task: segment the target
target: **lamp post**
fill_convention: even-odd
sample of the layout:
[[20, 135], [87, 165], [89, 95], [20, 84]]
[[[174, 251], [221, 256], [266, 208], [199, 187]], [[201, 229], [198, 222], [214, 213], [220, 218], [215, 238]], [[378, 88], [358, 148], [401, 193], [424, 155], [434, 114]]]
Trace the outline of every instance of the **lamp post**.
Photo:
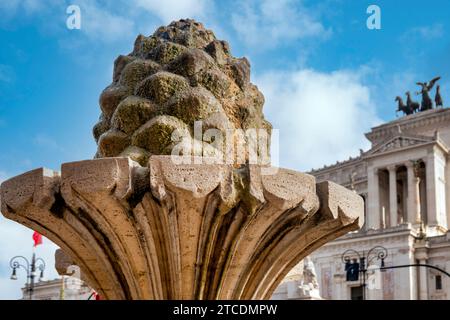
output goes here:
[[[366, 256], [363, 251], [362, 255], [354, 249], [347, 249], [342, 255], [341, 259], [345, 265], [346, 277], [346, 281], [356, 281], [360, 280], [361, 286], [362, 286], [363, 300], [366, 300], [366, 279], [368, 268], [371, 266], [374, 259], [379, 260], [381, 264], [376, 268], [382, 271], [382, 270], [403, 268], [416, 267], [423, 267], [436, 270], [450, 277], [450, 273], [436, 266], [425, 264], [412, 264], [389, 266], [385, 266], [385, 260], [388, 255], [388, 252], [386, 248], [381, 246], [375, 246], [368, 251]], [[359, 278], [360, 273], [363, 277]]]
[[[385, 267], [384, 259], [388, 256], [388, 252], [386, 248], [381, 246], [375, 246], [369, 250], [366, 255], [364, 252], [362, 254], [352, 249], [348, 249], [343, 253], [341, 258], [344, 264], [345, 264], [346, 278], [347, 281], [360, 281], [362, 288], [363, 300], [366, 300], [366, 280], [368, 268], [371, 264], [374, 259], [381, 260], [380, 269]], [[359, 275], [359, 274], [363, 275], [360, 280]]]
[[18, 280], [17, 273], [17, 269], [22, 268], [26, 271], [27, 275], [27, 280], [26, 287], [29, 294], [29, 299], [32, 300], [35, 282], [36, 274], [37, 270], [40, 270], [39, 281], [42, 281], [44, 277], [45, 261], [41, 258], [37, 258], [34, 252], [30, 263], [25, 257], [21, 256], [17, 256], [13, 257], [10, 261], [10, 266], [12, 269], [12, 273], [10, 279], [13, 280]]

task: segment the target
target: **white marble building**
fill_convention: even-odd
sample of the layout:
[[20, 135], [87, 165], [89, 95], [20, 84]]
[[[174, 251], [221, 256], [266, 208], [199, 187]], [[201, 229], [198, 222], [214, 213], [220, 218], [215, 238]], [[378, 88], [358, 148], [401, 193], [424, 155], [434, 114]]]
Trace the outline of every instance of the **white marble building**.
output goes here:
[[[365, 224], [361, 231], [351, 233], [325, 245], [310, 256], [311, 260], [305, 259], [289, 273], [274, 293], [271, 299], [356, 299], [361, 297], [362, 290], [360, 281], [350, 282], [346, 281], [344, 265], [341, 259], [342, 253], [348, 249], [353, 249], [364, 255], [374, 246], [384, 246], [389, 253], [385, 261], [386, 267], [419, 263], [435, 266], [450, 272], [450, 200], [450, 110], [439, 108], [400, 118], [372, 129], [366, 136], [373, 143], [369, 151], [361, 151], [360, 156], [310, 172], [320, 181], [331, 180], [352, 189], [365, 198]], [[372, 289], [366, 289], [366, 299], [403, 299], [407, 300], [422, 299], [450, 299], [450, 277], [433, 269], [412, 267], [387, 270], [377, 274], [380, 282]], [[39, 283], [35, 293], [35, 299], [60, 299], [60, 279], [49, 282]], [[86, 287], [84, 292], [69, 297], [70, 293], [65, 291], [65, 299], [87, 299], [91, 291]]]
[[309, 257], [307, 257], [290, 271], [277, 288], [273, 294], [271, 300], [320, 300], [319, 284], [318, 284], [316, 271], [312, 261]]
[[[66, 276], [62, 278], [46, 281], [39, 281], [35, 283], [33, 295], [33, 300], [88, 300], [94, 291], [90, 288], [81, 280], [75, 277], [70, 277]], [[22, 288], [22, 293], [23, 295], [22, 300], [30, 300], [28, 288], [26, 286]]]
[[[324, 246], [311, 256], [316, 268], [321, 296], [326, 299], [358, 299], [362, 292], [359, 282], [347, 282], [341, 256], [344, 251], [351, 248], [361, 253], [367, 253], [373, 246], [382, 245], [389, 251], [385, 261], [387, 266], [422, 263], [435, 266], [450, 272], [450, 233], [448, 229], [450, 222], [450, 109], [438, 108], [410, 115], [373, 128], [366, 136], [372, 144], [370, 151], [360, 151], [360, 156], [310, 172], [320, 181], [331, 180], [352, 189], [365, 198], [365, 224], [362, 230], [342, 237]], [[450, 299], [450, 278], [434, 269], [411, 267], [406, 268], [386, 270], [380, 273], [380, 284], [377, 289], [366, 290], [366, 299]]]

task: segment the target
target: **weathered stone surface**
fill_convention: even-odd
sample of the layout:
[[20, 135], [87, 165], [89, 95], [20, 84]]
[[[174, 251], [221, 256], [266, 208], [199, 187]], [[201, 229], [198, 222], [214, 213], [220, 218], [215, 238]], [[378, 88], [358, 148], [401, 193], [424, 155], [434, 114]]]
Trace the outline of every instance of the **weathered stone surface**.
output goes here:
[[231, 65], [231, 69], [233, 73], [233, 76], [238, 85], [242, 88], [243, 88], [249, 83], [250, 77], [250, 63], [245, 57], [241, 59], [235, 59]]
[[159, 71], [162, 68], [155, 62], [148, 60], [136, 59], [126, 65], [120, 73], [119, 83], [124, 86], [133, 89], [143, 80]]
[[206, 72], [206, 71], [214, 66], [214, 62], [213, 58], [204, 51], [200, 49], [195, 48], [191, 49], [188, 49], [167, 67], [173, 72], [188, 78], [191, 78], [200, 73]]
[[128, 96], [132, 92], [127, 87], [120, 85], [112, 84], [106, 88], [101, 94], [99, 103], [105, 119], [110, 119], [115, 110], [117, 106], [124, 98]]
[[132, 160], [137, 162], [143, 166], [147, 166], [148, 160], [151, 154], [147, 150], [134, 146], [129, 146], [119, 155], [122, 157], [128, 157]]
[[226, 98], [235, 94], [239, 92], [239, 89], [236, 84], [219, 69], [215, 67], [198, 74], [191, 78], [191, 83], [199, 84], [211, 92], [214, 96], [222, 101], [222, 102], [227, 101]]
[[121, 56], [117, 57], [114, 63], [113, 80], [113, 82], [117, 82], [120, 78], [122, 72], [126, 65], [133, 61], [135, 58], [130, 56], [120, 55]]
[[175, 164], [169, 156], [151, 156], [148, 167], [143, 167], [127, 158], [99, 159], [63, 164], [61, 175], [50, 170], [38, 169], [6, 181], [0, 186], [1, 210], [4, 216], [37, 230], [61, 247], [68, 256], [58, 262], [61, 270], [67, 263], [77, 263], [86, 281], [106, 299], [268, 299], [277, 285], [295, 264], [324, 243], [357, 228], [363, 223], [363, 200], [354, 193], [330, 182], [322, 183], [316, 187], [314, 176], [280, 168], [277, 174], [264, 176], [259, 166], [249, 166], [236, 169], [232, 165], [209, 164]]
[[139, 128], [140, 124], [146, 122], [158, 113], [157, 106], [150, 101], [146, 99], [139, 97], [133, 96], [129, 96], [120, 103], [117, 108], [113, 115], [111, 122], [112, 127], [116, 129], [124, 132], [128, 134], [132, 134], [134, 132]]
[[136, 95], [149, 99], [159, 104], [164, 104], [169, 99], [177, 92], [181, 92], [187, 89], [189, 85], [185, 78], [171, 73], [161, 71], [143, 80], [138, 86], [135, 91]]
[[235, 129], [234, 125], [229, 120], [224, 112], [220, 110], [217, 110], [217, 112], [211, 112], [208, 116], [203, 122], [202, 124], [203, 130], [214, 129], [218, 129], [222, 131], [231, 130]]
[[169, 104], [168, 108], [171, 114], [186, 123], [190, 128], [194, 128], [194, 121], [205, 120], [211, 115], [215, 113], [222, 113], [226, 117], [220, 104], [214, 96], [207, 90], [201, 87], [197, 87], [190, 90], [182, 92], [175, 97]]
[[[97, 159], [63, 164], [61, 174], [45, 169], [37, 169], [6, 181], [0, 186], [1, 210], [4, 216], [36, 230], [60, 246], [64, 253], [57, 253], [57, 269], [63, 272], [66, 265], [72, 262], [81, 268], [83, 278], [106, 299], [268, 299], [286, 274], [303, 258], [322, 245], [362, 225], [363, 200], [354, 193], [330, 182], [317, 185], [314, 177], [294, 171], [249, 164], [250, 154], [261, 150], [250, 150], [258, 137], [244, 134], [245, 129], [266, 129], [269, 145], [272, 126], [261, 113], [265, 98], [250, 81], [250, 64], [245, 58], [239, 59], [232, 57], [227, 43], [216, 39], [213, 33], [194, 20], [180, 20], [158, 30], [150, 37], [138, 36], [132, 54], [116, 58], [112, 84], [103, 91], [100, 97], [101, 116], [93, 131], [98, 144]], [[231, 130], [233, 137], [240, 136], [237, 142], [251, 147], [235, 151], [212, 143], [221, 140], [212, 133]], [[247, 161], [217, 161], [216, 153], [239, 154]], [[197, 120], [203, 120], [202, 137], [198, 137], [193, 125]], [[162, 156], [171, 154], [175, 149], [180, 157]]]
[[193, 20], [189, 19], [181, 19], [181, 20], [172, 22], [169, 26], [165, 27], [161, 27], [157, 29], [154, 35], [159, 38], [163, 39], [185, 46], [189, 48], [203, 48], [212, 41], [216, 39], [212, 31], [204, 28], [202, 24]]
[[93, 130], [93, 134], [96, 141], [98, 144], [99, 137], [104, 133], [110, 129], [109, 121], [105, 120], [103, 115], [101, 115], [98, 122], [97, 123], [94, 127]]
[[59, 249], [58, 248], [55, 252], [55, 268], [60, 275], [69, 275], [68, 270], [69, 267], [75, 264], [72, 258], [65, 254], [63, 250]]
[[116, 154], [120, 153], [130, 144], [131, 138], [125, 133], [121, 131], [111, 129], [101, 135], [98, 142], [100, 155], [103, 157], [110, 157]]
[[152, 50], [148, 53], [147, 57], [156, 61], [161, 64], [169, 64], [183, 53], [186, 49], [185, 47], [179, 44], [172, 42], [167, 42], [163, 41], [157, 46]]
[[231, 53], [229, 45], [226, 41], [214, 40], [213, 39], [205, 48], [205, 50], [216, 60], [219, 65], [223, 65], [227, 63], [228, 58], [230, 57]]
[[171, 137], [174, 130], [180, 130], [182, 129], [189, 134], [189, 130], [186, 124], [185, 124], [180, 120], [175, 117], [169, 116], [159, 116], [150, 120], [144, 125], [136, 131], [132, 138], [132, 145], [148, 150], [152, 154], [169, 154], [172, 152], [166, 148], [174, 143], [173, 142]]
[[[100, 98], [100, 104], [103, 120], [94, 127], [94, 137], [99, 143], [96, 157], [120, 156], [125, 148], [117, 148], [115, 152], [102, 153], [99, 137], [110, 129], [120, 130], [131, 136], [144, 129], [148, 121], [157, 116], [172, 116], [178, 118], [181, 130], [187, 125], [192, 133], [195, 121], [201, 120], [207, 122], [207, 127], [211, 128], [214, 123], [218, 124], [216, 113], [226, 120], [215, 128], [223, 131], [229, 128], [240, 129], [263, 129], [270, 128], [262, 113], [264, 98], [255, 85], [250, 83], [250, 62], [245, 58], [236, 58], [232, 56], [228, 43], [217, 39], [212, 31], [205, 29], [203, 25], [193, 20], [188, 19], [172, 22], [170, 25], [158, 28], [153, 35], [146, 37], [140, 34], [136, 39], [133, 50], [129, 55], [122, 55], [117, 58], [114, 65], [113, 83], [104, 90]], [[158, 112], [142, 115], [142, 102], [133, 97], [138, 96], [149, 101]], [[152, 154], [166, 154], [171, 152], [165, 148], [154, 148], [152, 143], [138, 145]], [[192, 139], [200, 140], [193, 143], [203, 145], [202, 137], [192, 136]], [[153, 137], [154, 141], [167, 140], [163, 137]], [[208, 119], [208, 115], [214, 115], [215, 119]], [[115, 145], [122, 145], [123, 139]], [[249, 144], [246, 136], [244, 143]], [[164, 129], [161, 134], [166, 135]]]

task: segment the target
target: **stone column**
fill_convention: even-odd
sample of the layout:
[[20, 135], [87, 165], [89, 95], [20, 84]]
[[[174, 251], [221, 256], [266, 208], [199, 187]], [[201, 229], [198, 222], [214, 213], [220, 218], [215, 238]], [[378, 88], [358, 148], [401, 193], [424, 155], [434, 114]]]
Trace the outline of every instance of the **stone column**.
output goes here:
[[[446, 210], [449, 210], [450, 206], [450, 165], [446, 165], [445, 168], [445, 192], [446, 206]], [[447, 214], [446, 216], [447, 222], [447, 228], [449, 228], [450, 226], [450, 214]]]
[[425, 162], [426, 170], [426, 175], [427, 209], [427, 225], [434, 226], [438, 225], [438, 221], [437, 216], [438, 212], [437, 207], [436, 186], [437, 184], [435, 164], [435, 155], [433, 151], [428, 156]]
[[345, 273], [339, 273], [341, 274], [336, 274], [334, 277], [334, 281], [336, 290], [336, 294], [335, 299], [340, 300], [347, 300], [348, 298], [346, 292], [346, 288]]
[[421, 181], [419, 177], [415, 175], [414, 179], [415, 195], [415, 208], [416, 206], [415, 212], [416, 216], [415, 217], [415, 223], [419, 224], [422, 222], [421, 213], [421, 207], [420, 188], [420, 181]]
[[[428, 298], [428, 275], [427, 268], [423, 267], [419, 267], [418, 269], [419, 275], [419, 300], [427, 300]], [[416, 243], [416, 248], [415, 257], [419, 263], [420, 264], [427, 264], [428, 256], [427, 252], [428, 250], [428, 244], [424, 241], [423, 240]]]
[[[419, 274], [419, 281], [420, 279], [419, 286], [419, 299], [422, 300], [428, 300], [428, 289], [427, 268], [423, 267], [420, 267]], [[426, 260], [424, 259], [418, 261], [421, 264], [426, 264]]]
[[396, 173], [397, 175], [396, 169], [397, 169], [395, 165], [388, 167], [389, 175], [389, 188], [390, 210], [390, 227], [394, 227], [397, 225], [398, 221], [398, 214], [397, 193], [397, 180]]
[[373, 228], [375, 229], [379, 229], [381, 220], [380, 206], [379, 187], [379, 181], [378, 168], [372, 168], [374, 167], [368, 169], [368, 202], [367, 229]]
[[414, 166], [413, 162], [408, 162], [404, 164], [407, 168], [408, 191], [407, 194], [408, 195], [407, 202], [407, 222], [412, 223], [416, 223], [417, 213], [417, 209], [418, 191], [416, 177], [414, 171]]

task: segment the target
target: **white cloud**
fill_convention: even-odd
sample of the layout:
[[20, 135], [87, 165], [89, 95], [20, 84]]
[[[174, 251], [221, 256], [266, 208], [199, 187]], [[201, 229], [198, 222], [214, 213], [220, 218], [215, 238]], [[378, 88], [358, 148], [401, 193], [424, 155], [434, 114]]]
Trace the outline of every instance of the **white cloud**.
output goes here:
[[[91, 40], [102, 42], [111, 42], [133, 36], [143, 28], [152, 27], [146, 32], [152, 32], [156, 21], [152, 21], [150, 13], [166, 23], [183, 18], [211, 18], [205, 13], [214, 6], [212, 0], [141, 0], [105, 2], [100, 0], [78, 0], [72, 3], [80, 7], [81, 25], [81, 30], [71, 30], [72, 33], [81, 33]], [[36, 18], [40, 21], [39, 25], [42, 30], [52, 30], [58, 32], [67, 31], [64, 17], [69, 17], [65, 10], [72, 2], [61, 0], [49, 0], [45, 2], [38, 0], [12, 0], [0, 2], [0, 14], [8, 19], [7, 24], [11, 23], [10, 18], [25, 20], [29, 18]], [[74, 42], [81, 41], [72, 37], [66, 41]]]
[[134, 23], [132, 19], [128, 18], [126, 14], [114, 13], [106, 7], [102, 6], [96, 1], [91, 1], [85, 0], [76, 2], [80, 6], [81, 16], [81, 27], [80, 31], [82, 32], [91, 39], [100, 40], [100, 41], [109, 42], [128, 36], [133, 35], [134, 31]]
[[199, 17], [204, 14], [206, 9], [209, 4], [209, 0], [167, 0], [163, 1], [157, 0], [134, 0], [135, 5], [144, 9], [154, 14], [160, 18], [164, 23], [169, 23], [174, 20], [189, 18]]
[[412, 95], [412, 99], [420, 100], [420, 97], [416, 97], [414, 93], [420, 88], [416, 84], [417, 81], [420, 81], [420, 76], [415, 73], [414, 71], [404, 70], [400, 73], [394, 73], [388, 76], [383, 83], [379, 85], [383, 93], [382, 97], [387, 97], [386, 101], [381, 101], [379, 102], [386, 106], [391, 106], [392, 112], [392, 116], [394, 113], [394, 109], [397, 108], [397, 102], [394, 101], [395, 97], [398, 96], [402, 97], [405, 102], [406, 100], [406, 92], [409, 91]]
[[407, 31], [405, 35], [408, 38], [420, 36], [422, 38], [428, 39], [432, 39], [441, 38], [444, 34], [444, 28], [442, 24], [437, 23], [429, 26], [425, 26], [415, 27]]
[[[10, 260], [13, 256], [20, 255], [24, 256], [28, 259], [31, 259], [33, 242], [32, 237], [33, 231], [21, 225], [6, 219], [0, 215], [0, 299], [17, 299], [21, 297], [21, 292], [20, 288], [23, 287], [26, 281], [26, 275], [23, 269], [17, 271], [18, 279], [17, 281], [10, 280], [11, 269], [9, 265]], [[59, 277], [54, 267], [54, 254], [57, 246], [44, 237], [43, 244], [36, 248], [36, 256], [43, 258], [46, 264], [45, 277], [49, 280]]]
[[57, 142], [51, 137], [45, 134], [40, 133], [36, 135], [35, 135], [33, 139], [33, 143], [37, 146], [60, 151], [63, 151], [63, 148], [59, 146]]
[[330, 35], [331, 31], [326, 29], [314, 14], [312, 10], [307, 9], [300, 1], [286, 0], [275, 1], [271, 0], [265, 0], [261, 1], [251, 1], [240, 4], [231, 18], [233, 28], [238, 32], [238, 36], [243, 39], [248, 46], [269, 47], [274, 47], [281, 42], [287, 43], [294, 40], [310, 37], [325, 37]]
[[[47, 3], [42, 2], [44, 1], [38, 0], [10, 0], [8, 1], [4, 1], [0, 2], [0, 10], [3, 10], [12, 14], [14, 14], [18, 12], [21, 13], [31, 14], [38, 11], [43, 10], [48, 4], [48, 0]], [[54, 3], [55, 1], [53, 0], [50, 2]]]
[[0, 183], [1, 183], [7, 179], [8, 177], [9, 176], [5, 173], [7, 172], [1, 171], [0, 172]]
[[22, 296], [20, 288], [25, 284], [24, 283], [10, 280], [9, 277], [0, 277], [0, 300], [16, 300], [21, 298]]
[[256, 82], [266, 97], [265, 111], [266, 117], [271, 121], [275, 129], [280, 129], [280, 165], [286, 167], [304, 171], [324, 165], [333, 163], [337, 160], [345, 160], [351, 155], [358, 155], [360, 148], [369, 148], [369, 143], [363, 135], [374, 125], [380, 122], [375, 113], [375, 107], [369, 88], [361, 83], [365, 72], [364, 68], [356, 71], [338, 71], [330, 73], [323, 73], [309, 69], [290, 72], [273, 71], [257, 78]]
[[[79, 0], [74, 3], [80, 7], [81, 15], [81, 27], [80, 31], [90, 39], [103, 42], [111, 42], [134, 34], [134, 23], [133, 18], [128, 15], [130, 9], [129, 4], [114, 3], [114, 6], [109, 7], [98, 0]], [[66, 29], [65, 19], [60, 18], [69, 17], [66, 10], [70, 3], [63, 0], [50, 0], [46, 1], [34, 0], [14, 0], [0, 3], [0, 13], [9, 18], [22, 19], [29, 17], [36, 17], [40, 22], [40, 28], [43, 30], [59, 30], [59, 32]], [[70, 32], [77, 32], [77, 30], [73, 30]]]

